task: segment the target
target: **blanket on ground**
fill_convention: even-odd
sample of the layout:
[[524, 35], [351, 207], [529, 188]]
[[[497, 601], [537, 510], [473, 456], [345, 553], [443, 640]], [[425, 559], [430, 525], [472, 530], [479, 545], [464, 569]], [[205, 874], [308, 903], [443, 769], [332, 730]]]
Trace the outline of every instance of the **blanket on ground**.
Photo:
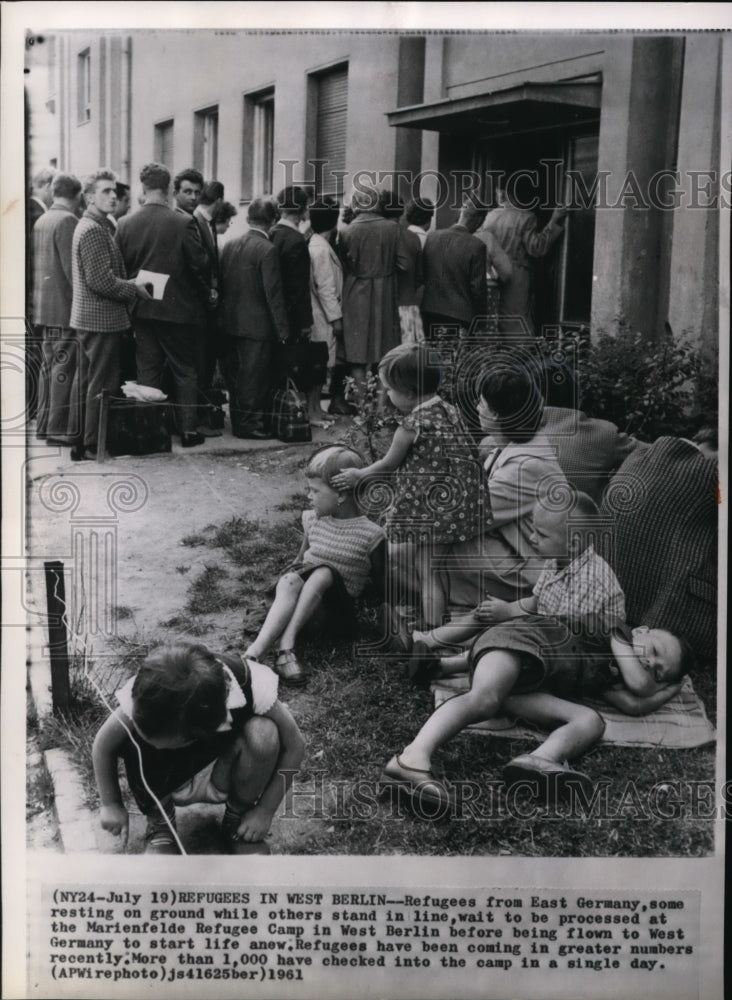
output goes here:
[[[691, 679], [687, 677], [679, 693], [659, 709], [649, 715], [640, 717], [624, 715], [604, 702], [587, 701], [589, 705], [597, 710], [607, 722], [603, 742], [619, 745], [682, 748], [697, 747], [715, 741], [716, 733], [707, 716], [703, 703], [694, 690]], [[531, 724], [519, 719], [497, 717], [469, 726], [469, 731], [487, 735], [540, 740], [544, 735]], [[455, 695], [467, 690], [469, 686], [467, 674], [441, 679], [431, 684], [436, 707]]]

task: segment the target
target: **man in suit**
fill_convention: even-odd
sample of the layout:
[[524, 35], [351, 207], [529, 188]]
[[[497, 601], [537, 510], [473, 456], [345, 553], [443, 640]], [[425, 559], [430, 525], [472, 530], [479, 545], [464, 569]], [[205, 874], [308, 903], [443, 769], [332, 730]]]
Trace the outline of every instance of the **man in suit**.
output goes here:
[[295, 340], [309, 337], [313, 322], [310, 292], [310, 259], [307, 243], [298, 226], [308, 218], [308, 194], [301, 186], [287, 186], [277, 195], [277, 205], [281, 217], [271, 232], [271, 239], [279, 254], [283, 289], [291, 339]]
[[39, 375], [42, 364], [42, 343], [43, 335], [39, 322], [33, 315], [33, 290], [34, 286], [33, 265], [34, 261], [32, 232], [36, 222], [45, 214], [52, 202], [51, 185], [56, 172], [53, 167], [44, 167], [33, 176], [30, 195], [26, 200], [25, 211], [26, 238], [25, 251], [26, 281], [26, 372], [25, 381], [28, 419], [32, 419], [36, 414], [38, 402], [36, 381]]
[[36, 433], [38, 438], [47, 440], [51, 444], [73, 444], [79, 429], [73, 425], [80, 417], [80, 407], [72, 406], [74, 394], [79, 388], [76, 378], [78, 359], [78, 344], [70, 324], [73, 294], [72, 277], [72, 242], [78, 219], [76, 215], [82, 185], [74, 175], [60, 173], [55, 175], [52, 184], [52, 203], [50, 209], [42, 214], [33, 229], [34, 286], [33, 303], [34, 316], [43, 338], [43, 359], [40, 376], [39, 404]]
[[427, 233], [422, 255], [424, 286], [421, 309], [425, 337], [443, 356], [445, 373], [441, 389], [442, 396], [458, 406], [471, 432], [478, 433], [480, 424], [477, 414], [477, 396], [474, 386], [476, 365], [480, 366], [479, 353], [485, 350], [482, 337], [476, 330], [468, 337], [472, 325], [487, 315], [487, 246], [474, 235], [485, 217], [486, 209], [471, 198], [464, 202], [457, 223], [447, 229]]
[[[223, 364], [224, 350], [216, 322], [216, 310], [218, 305], [219, 263], [218, 235], [216, 230], [215, 215], [223, 202], [224, 194], [224, 185], [218, 181], [211, 181], [204, 184], [193, 215], [197, 225], [208, 263], [208, 278], [212, 291], [207, 307], [206, 321], [202, 329], [197, 352], [197, 369], [199, 385], [199, 403], [203, 406], [214, 401], [214, 395], [211, 390], [215, 372], [217, 360], [221, 359]], [[199, 421], [199, 431], [207, 436], [220, 436], [220, 430], [209, 427], [204, 408]]]
[[473, 236], [485, 218], [486, 210], [469, 199], [463, 206], [457, 223], [447, 229], [428, 232], [424, 245], [422, 262], [424, 282], [422, 304], [422, 315], [425, 334], [428, 340], [434, 339], [441, 327], [467, 331], [473, 320], [485, 314], [487, 302], [486, 263], [486, 246]]
[[176, 175], [173, 182], [173, 191], [175, 204], [173, 209], [177, 212], [192, 215], [200, 198], [204, 183], [202, 174], [194, 168], [187, 168]]
[[268, 237], [277, 217], [274, 203], [264, 199], [254, 199], [249, 206], [247, 220], [250, 228], [242, 237], [228, 242], [223, 249], [221, 257], [221, 276], [222, 298], [220, 314], [220, 328], [229, 340], [237, 365], [235, 377], [230, 378], [232, 431], [236, 437], [262, 439], [269, 436], [264, 428], [263, 411], [270, 386], [273, 349], [278, 340], [283, 343], [288, 339], [290, 328], [283, 295], [279, 253]]
[[143, 269], [168, 276], [162, 296], [141, 304], [134, 319], [138, 380], [140, 384], [160, 389], [166, 360], [171, 370], [176, 388], [182, 446], [189, 447], [201, 444], [205, 438], [196, 431], [197, 380], [195, 362], [196, 341], [205, 320], [205, 307], [212, 293], [207, 276], [207, 262], [195, 221], [169, 207], [170, 173], [164, 165], [149, 162], [139, 173], [145, 202], [138, 211], [120, 220], [117, 232], [117, 240], [129, 274], [134, 277]]
[[123, 331], [129, 327], [128, 308], [151, 299], [148, 291], [127, 278], [124, 262], [114, 238], [114, 227], [109, 217], [116, 205], [115, 176], [111, 171], [99, 170], [86, 179], [83, 190], [87, 208], [74, 230], [72, 242], [72, 277], [73, 297], [69, 323], [77, 332], [80, 347], [79, 366], [80, 391], [84, 406], [83, 434], [70, 453], [73, 460], [95, 457], [97, 448], [104, 447], [104, 442], [98, 442], [99, 395], [103, 390], [118, 391], [120, 382], [120, 343]]

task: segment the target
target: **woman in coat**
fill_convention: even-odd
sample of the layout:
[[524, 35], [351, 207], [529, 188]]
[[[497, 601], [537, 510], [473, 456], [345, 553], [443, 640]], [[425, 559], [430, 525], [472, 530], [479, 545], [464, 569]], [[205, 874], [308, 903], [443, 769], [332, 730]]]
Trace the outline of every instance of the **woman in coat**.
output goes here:
[[383, 217], [378, 208], [378, 194], [374, 191], [355, 192], [352, 201], [355, 216], [350, 226], [342, 232], [345, 267], [343, 294], [343, 321], [345, 356], [357, 384], [363, 384], [368, 367], [379, 362], [386, 353], [401, 342], [401, 335], [397, 304], [397, 270], [405, 270], [406, 264], [398, 223]]
[[[311, 266], [310, 271], [310, 287], [313, 318], [311, 341], [326, 343], [328, 351], [327, 364], [328, 372], [332, 374], [336, 361], [336, 340], [343, 337], [343, 327], [341, 303], [343, 284], [342, 266], [329, 238], [338, 221], [340, 211], [336, 202], [324, 199], [314, 202], [310, 207], [310, 222], [312, 233], [308, 245]], [[310, 387], [308, 394], [309, 417], [312, 425], [323, 426], [323, 413], [320, 405], [324, 380]]]

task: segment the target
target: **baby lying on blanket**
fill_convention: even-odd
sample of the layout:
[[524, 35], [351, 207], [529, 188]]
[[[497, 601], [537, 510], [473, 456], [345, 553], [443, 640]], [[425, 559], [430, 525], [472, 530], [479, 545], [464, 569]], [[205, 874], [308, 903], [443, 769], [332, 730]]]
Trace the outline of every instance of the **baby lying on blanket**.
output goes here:
[[[622, 613], [622, 594], [611, 570], [603, 560], [588, 563], [589, 531], [594, 504], [587, 496], [578, 493], [569, 509], [590, 511], [583, 530], [581, 517], [569, 520], [567, 510], [550, 511], [546, 499], [536, 501], [534, 546], [541, 556], [552, 557], [529, 602], [485, 601], [469, 620], [441, 627], [415, 643], [416, 663], [423, 668], [433, 662], [450, 670], [467, 664], [470, 675], [470, 690], [442, 703], [408, 746], [385, 766], [382, 781], [399, 786], [412, 795], [446, 805], [450, 800], [448, 789], [431, 774], [431, 759], [436, 749], [470, 724], [507, 712], [553, 731], [537, 750], [513, 760], [503, 771], [507, 784], [529, 777], [544, 797], [560, 794], [573, 782], [591, 790], [590, 778], [563, 763], [585, 752], [603, 736], [604, 722], [596, 710], [569, 700], [600, 696], [628, 715], [651, 712], [678, 693], [684, 675], [693, 665], [693, 654], [684, 640], [663, 629], [630, 629], [619, 620], [612, 626], [606, 615], [609, 604]], [[463, 640], [481, 630], [468, 653], [440, 659], [430, 653], [430, 644], [456, 638]], [[504, 622], [487, 630], [478, 623], [492, 619]]]

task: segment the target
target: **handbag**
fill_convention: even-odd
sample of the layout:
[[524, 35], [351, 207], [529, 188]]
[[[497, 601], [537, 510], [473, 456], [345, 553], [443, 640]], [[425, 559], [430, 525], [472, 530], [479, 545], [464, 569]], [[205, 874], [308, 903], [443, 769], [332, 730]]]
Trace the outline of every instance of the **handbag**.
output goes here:
[[272, 396], [270, 409], [267, 415], [268, 419], [269, 431], [280, 440], [287, 442], [308, 442], [312, 440], [312, 433], [305, 399], [298, 391], [294, 381], [288, 378], [286, 388], [275, 390]]

